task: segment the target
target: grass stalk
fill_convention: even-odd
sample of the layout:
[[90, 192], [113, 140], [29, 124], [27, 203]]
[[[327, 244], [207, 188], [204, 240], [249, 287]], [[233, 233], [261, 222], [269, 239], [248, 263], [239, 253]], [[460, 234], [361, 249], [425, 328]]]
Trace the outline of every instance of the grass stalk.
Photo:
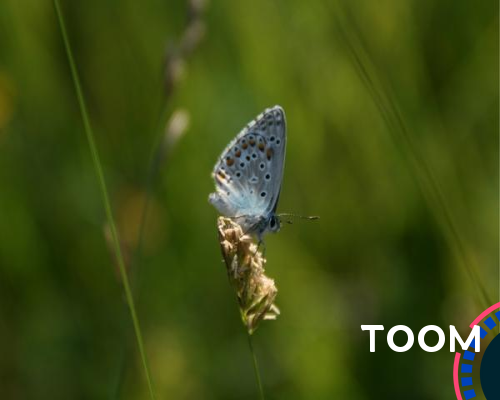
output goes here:
[[381, 115], [396, 146], [405, 157], [409, 165], [410, 170], [431, 212], [441, 228], [444, 237], [458, 262], [463, 267], [476, 292], [477, 302], [483, 309], [493, 304], [479, 275], [477, 265], [470, 253], [459, 229], [457, 223], [439, 182], [425, 158], [416, 145], [411, 134], [408, 129], [401, 112], [392, 97], [389, 89], [383, 85], [374, 63], [369, 56], [356, 32], [349, 33], [337, 17], [337, 24], [338, 32], [352, 60], [355, 69]]
[[54, 4], [66, 53], [68, 60], [83, 122], [84, 128], [98, 181], [107, 220], [111, 233], [115, 255], [117, 260], [124, 289], [127, 303], [130, 313], [141, 358], [149, 389], [150, 398], [154, 400], [155, 398], [151, 376], [144, 347], [141, 330], [124, 261], [110, 202], [106, 183], [101, 162], [95, 142], [94, 136], [83, 94], [76, 66], [69, 41], [59, 0], [54, 0]]
[[259, 391], [259, 395], [261, 400], [265, 400], [265, 398], [262, 383], [259, 369], [256, 356], [253, 345], [252, 336], [247, 330], [247, 332], [248, 342], [253, 362], [253, 366], [256, 380]]

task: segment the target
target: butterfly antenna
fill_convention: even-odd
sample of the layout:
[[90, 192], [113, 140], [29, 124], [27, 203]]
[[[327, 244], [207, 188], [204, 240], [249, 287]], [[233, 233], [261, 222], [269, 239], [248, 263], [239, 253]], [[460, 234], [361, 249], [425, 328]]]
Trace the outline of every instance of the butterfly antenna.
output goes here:
[[[320, 218], [319, 216], [304, 216], [296, 214], [286, 213], [285, 213], [278, 214], [278, 217], [288, 217], [304, 219], [309, 220], [316, 220]], [[286, 221], [291, 224], [293, 222], [290, 220]]]

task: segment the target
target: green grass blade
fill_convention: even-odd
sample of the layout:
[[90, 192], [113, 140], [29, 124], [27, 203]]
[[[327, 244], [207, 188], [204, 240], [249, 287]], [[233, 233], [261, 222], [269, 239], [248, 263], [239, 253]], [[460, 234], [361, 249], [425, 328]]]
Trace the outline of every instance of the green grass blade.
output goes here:
[[250, 352], [251, 352], [254, 370], [256, 381], [259, 391], [259, 396], [261, 400], [265, 400], [265, 398], [262, 383], [259, 369], [256, 356], [253, 345], [252, 337], [250, 333], [247, 331], [248, 340]]
[[127, 303], [131, 316], [142, 362], [149, 389], [150, 398], [154, 400], [155, 398], [151, 376], [144, 347], [141, 330], [125, 265], [119, 242], [118, 235], [110, 203], [106, 184], [102, 167], [100, 160], [82, 91], [78, 74], [72, 53], [65, 26], [63, 15], [58, 0], [54, 0], [54, 4], [71, 72], [87, 139], [94, 166], [96, 172], [101, 193], [106, 216], [111, 232], [114, 249], [120, 272], [124, 288]]
[[389, 89], [382, 81], [374, 63], [365, 49], [355, 29], [347, 29], [338, 17], [336, 20], [336, 26], [342, 42], [345, 46], [355, 69], [381, 115], [396, 146], [407, 161], [410, 169], [431, 212], [441, 228], [444, 237], [450, 248], [475, 288], [478, 302], [483, 309], [493, 304], [479, 275], [477, 265], [470, 253], [459, 229], [454, 216], [437, 178], [425, 158], [416, 145], [400, 111], [392, 97]]

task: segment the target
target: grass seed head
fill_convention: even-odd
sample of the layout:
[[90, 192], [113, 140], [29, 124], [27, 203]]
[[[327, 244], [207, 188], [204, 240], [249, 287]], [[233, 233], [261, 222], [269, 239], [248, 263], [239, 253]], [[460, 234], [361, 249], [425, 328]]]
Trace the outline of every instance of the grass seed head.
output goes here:
[[230, 218], [218, 217], [218, 230], [221, 249], [227, 270], [230, 282], [236, 292], [243, 322], [250, 334], [256, 330], [260, 322], [264, 320], [274, 320], [279, 314], [279, 310], [274, 303], [277, 294], [277, 290], [274, 280], [264, 274], [265, 259], [250, 235], [245, 235], [241, 227]]

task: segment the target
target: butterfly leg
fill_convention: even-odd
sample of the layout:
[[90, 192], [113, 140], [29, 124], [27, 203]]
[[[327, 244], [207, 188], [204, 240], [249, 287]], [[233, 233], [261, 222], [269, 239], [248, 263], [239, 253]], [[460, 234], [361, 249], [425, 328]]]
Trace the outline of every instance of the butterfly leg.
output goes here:
[[[258, 242], [260, 242], [260, 246], [261, 244], [263, 248], [262, 251], [262, 257], [265, 258], [267, 247], [264, 241], [262, 239]], [[259, 244], [258, 247], [259, 249]]]
[[262, 253], [262, 257], [265, 257], [266, 250], [266, 246], [264, 241], [263, 240], [261, 236], [259, 236], [258, 239], [258, 241], [254, 255], [256, 255], [260, 248], [263, 247]]

